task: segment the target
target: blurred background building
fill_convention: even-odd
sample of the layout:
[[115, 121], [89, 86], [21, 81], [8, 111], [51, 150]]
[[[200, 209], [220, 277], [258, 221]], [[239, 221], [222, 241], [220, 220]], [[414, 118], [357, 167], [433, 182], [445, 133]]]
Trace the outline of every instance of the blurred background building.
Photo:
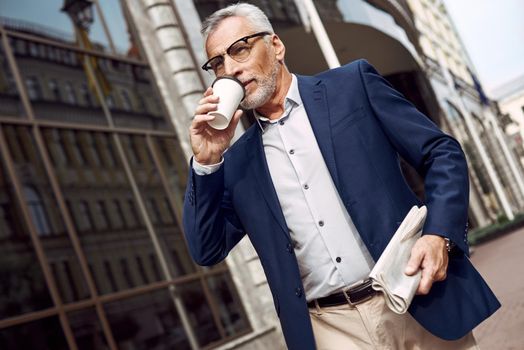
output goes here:
[[[181, 211], [190, 151], [187, 130], [196, 104], [213, 77], [199, 69], [205, 58], [200, 28], [201, 20], [212, 12], [235, 1], [213, 0], [3, 0], [0, 4], [0, 349], [273, 349], [285, 348], [273, 303], [257, 254], [245, 238], [223, 263], [210, 268], [197, 267], [189, 256], [181, 230]], [[456, 137], [463, 145], [470, 165], [471, 185], [470, 227], [484, 226], [503, 216], [510, 218], [524, 210], [524, 184], [522, 180], [522, 140], [505, 133], [512, 121], [503, 115], [509, 112], [484, 96], [472, 65], [441, 0], [326, 0], [314, 2], [340, 63], [365, 57], [400, 91], [439, 126]], [[312, 74], [328, 68], [302, 1], [286, 0], [250, 0], [265, 11], [288, 48], [286, 62], [292, 73]], [[422, 179], [404, 162], [402, 166], [415, 192], [423, 198]], [[251, 123], [246, 119], [238, 134]]]
[[524, 165], [524, 150], [523, 146], [524, 130], [524, 76], [520, 76], [501, 86], [494, 90], [492, 94], [497, 102], [501, 113], [503, 114], [505, 123], [505, 131], [509, 138], [509, 142], [513, 144], [519, 160], [522, 165]]

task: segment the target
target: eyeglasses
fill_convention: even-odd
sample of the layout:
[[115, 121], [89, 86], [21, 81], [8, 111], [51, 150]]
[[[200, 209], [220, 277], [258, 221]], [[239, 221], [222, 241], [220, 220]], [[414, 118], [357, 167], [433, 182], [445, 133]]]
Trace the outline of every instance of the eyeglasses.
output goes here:
[[218, 75], [224, 68], [224, 58], [226, 54], [230, 57], [237, 62], [245, 62], [249, 58], [253, 44], [248, 42], [248, 40], [254, 38], [258, 37], [262, 37], [266, 35], [271, 35], [271, 33], [265, 31], [249, 35], [241, 38], [232, 43], [226, 50], [224, 54], [218, 55], [208, 60], [201, 68], [205, 71], [211, 70]]

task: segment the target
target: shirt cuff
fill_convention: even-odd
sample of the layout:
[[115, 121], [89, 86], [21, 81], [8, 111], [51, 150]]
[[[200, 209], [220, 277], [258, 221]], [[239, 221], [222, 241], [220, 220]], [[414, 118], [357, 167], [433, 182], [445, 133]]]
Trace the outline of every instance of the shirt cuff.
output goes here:
[[205, 175], [209, 175], [215, 172], [220, 168], [224, 161], [224, 160], [223, 156], [221, 160], [219, 163], [209, 165], [205, 165], [198, 163], [194, 157], [193, 158], [192, 165], [194, 170], [196, 174], [201, 176]]

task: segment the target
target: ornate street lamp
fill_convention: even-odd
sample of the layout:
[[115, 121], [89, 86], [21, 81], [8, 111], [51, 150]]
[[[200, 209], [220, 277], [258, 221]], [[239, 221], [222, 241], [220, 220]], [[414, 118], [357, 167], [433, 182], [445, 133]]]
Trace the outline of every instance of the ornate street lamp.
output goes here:
[[64, 0], [64, 4], [61, 11], [67, 13], [75, 25], [76, 26], [88, 32], [90, 26], [93, 22], [94, 19], [93, 14], [93, 0]]

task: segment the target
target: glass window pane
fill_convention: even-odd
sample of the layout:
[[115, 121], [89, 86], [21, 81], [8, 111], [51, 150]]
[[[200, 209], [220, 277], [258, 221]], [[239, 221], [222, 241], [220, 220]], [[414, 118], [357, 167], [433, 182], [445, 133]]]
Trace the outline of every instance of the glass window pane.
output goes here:
[[134, 349], [138, 350], [159, 349], [172, 349], [189, 350], [190, 346], [178, 315], [174, 307], [174, 302], [167, 290], [161, 290], [155, 292], [105, 304], [104, 308], [114, 337], [118, 347], [121, 349]]
[[103, 15], [105, 19], [111, 36], [116, 49], [117, 53], [132, 58], [141, 59], [141, 54], [132, 30], [130, 28], [122, 7], [123, 2], [119, 0], [104, 0], [99, 2]]
[[30, 219], [37, 232], [49, 262], [53, 270], [58, 289], [64, 302], [70, 302], [84, 299], [90, 296], [75, 252], [73, 248], [63, 222], [62, 216], [46, 173], [44, 165], [34, 141], [31, 129], [27, 127], [6, 125], [4, 129], [4, 133], [12, 159], [15, 165], [18, 179], [22, 186], [24, 200], [29, 210]]
[[[0, 237], [1, 241], [0, 252], [0, 319], [15, 316], [32, 311], [36, 311], [53, 306], [42, 271], [37, 259], [29, 233], [18, 206], [11, 182], [7, 178], [3, 162], [0, 158]], [[0, 340], [0, 348], [7, 348], [1, 346]]]
[[79, 350], [92, 350], [96, 349], [105, 350], [109, 348], [96, 312], [94, 308], [87, 309], [68, 313], [68, 319]]
[[[153, 139], [153, 148], [159, 159], [163, 170], [168, 179], [170, 189], [173, 191], [180, 204], [183, 203], [185, 190], [187, 181], [188, 167], [188, 163], [181, 149], [178, 139], [174, 137], [170, 138], [166, 137], [157, 137]], [[181, 214], [181, 206], [179, 209]]]
[[[0, 118], [4, 116], [13, 117], [25, 116], [25, 111], [23, 107], [13, 73], [10, 66], [9, 66], [2, 41], [0, 44]], [[13, 45], [18, 45], [20, 41], [10, 38]]]
[[249, 331], [249, 325], [240, 300], [231, 276], [228, 273], [226, 274], [210, 276], [207, 281], [211, 294], [214, 299], [220, 314], [221, 322], [227, 336], [232, 336], [244, 331]]
[[154, 84], [155, 80], [149, 68], [141, 65], [136, 65], [112, 59], [111, 64], [112, 76], [118, 76], [118, 79], [109, 80], [111, 88], [107, 97], [108, 103], [115, 126], [130, 128], [134, 128], [160, 130], [165, 131], [172, 130], [171, 124], [167, 122], [162, 105], [161, 99]]
[[[22, 30], [27, 33], [39, 36], [43, 36], [50, 39], [72, 44], [76, 43], [73, 24], [69, 16], [61, 10], [64, 4], [64, 0], [46, 0], [45, 2], [36, 0], [2, 0], [1, 11], [3, 17], [6, 17], [4, 25], [6, 29], [15, 30], [13, 31]], [[99, 17], [93, 5], [93, 23], [89, 25], [89, 37], [92, 44], [97, 50], [110, 51], [110, 46]]]
[[46, 128], [43, 133], [47, 148], [53, 159], [58, 181], [67, 202], [68, 209], [77, 231], [99, 292], [105, 294], [143, 285], [163, 279], [158, 260], [149, 234], [146, 229], [124, 169], [117, 152], [114, 136], [110, 133]]
[[203, 292], [203, 287], [200, 280], [177, 286], [178, 293], [181, 297], [187, 312], [190, 323], [197, 338], [200, 346], [204, 346], [212, 342], [220, 339], [220, 335], [217, 326], [214, 321], [209, 303]]
[[145, 202], [146, 208], [156, 233], [163, 243], [161, 245], [167, 258], [172, 275], [176, 277], [196, 272], [195, 266], [188, 252], [184, 238], [167, 195], [159, 174], [149, 150], [144, 136], [132, 135], [122, 136], [122, 141], [134, 175]]
[[69, 349], [66, 342], [58, 317], [55, 316], [7, 328], [0, 329], [0, 349], [28, 349], [51, 350], [65, 350]]
[[[107, 125], [107, 120], [97, 97], [93, 82], [95, 78], [99, 85], [108, 89], [110, 85], [107, 77], [109, 73], [101, 63], [105, 59], [92, 56], [81, 55], [76, 50], [16, 38], [16, 40], [11, 40], [11, 46], [36, 118], [62, 122], [101, 125]], [[42, 47], [47, 54], [43, 58], [38, 47]], [[16, 44], [22, 42], [22, 46]], [[26, 52], [25, 47], [29, 48]]]

